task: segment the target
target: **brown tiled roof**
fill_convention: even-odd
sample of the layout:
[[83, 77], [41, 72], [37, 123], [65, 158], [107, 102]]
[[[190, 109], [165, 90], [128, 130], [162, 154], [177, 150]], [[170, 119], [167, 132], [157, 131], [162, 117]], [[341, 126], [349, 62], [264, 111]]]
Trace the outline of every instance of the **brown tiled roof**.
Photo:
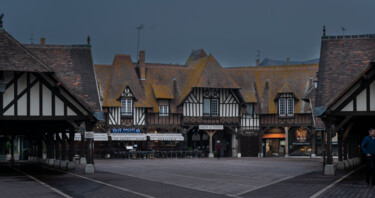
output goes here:
[[280, 92], [292, 92], [299, 99], [295, 105], [295, 113], [305, 113], [310, 111], [309, 104], [301, 99], [309, 90], [313, 86], [311, 78], [315, 76], [318, 69], [318, 64], [307, 64], [305, 65], [293, 65], [271, 66], [237, 68], [227, 68], [225, 69], [241, 88], [240, 91], [246, 103], [247, 102], [254, 102], [254, 98], [246, 96], [251, 95], [257, 97], [259, 102], [261, 113], [277, 113], [277, 103], [275, 99]]
[[111, 75], [112, 69], [111, 65], [95, 65], [95, 72], [97, 76], [98, 82], [99, 80], [100, 88], [101, 90], [103, 95], [103, 99], [107, 97], [108, 93], [108, 86], [110, 81], [110, 77]]
[[354, 36], [347, 35], [344, 40], [341, 36], [328, 36], [322, 38], [321, 47], [321, 51], [318, 76], [318, 87], [316, 97], [316, 107], [327, 107], [332, 101], [336, 97], [368, 66], [369, 62], [375, 60], [375, 35], [352, 35]]
[[53, 70], [45, 63], [27, 49], [15, 39], [4, 30], [0, 28], [0, 70], [9, 71], [15, 71], [38, 72], [53, 72]]
[[99, 97], [92, 59], [91, 48], [85, 45], [23, 45], [44, 62], [51, 67], [56, 74], [57, 78], [61, 80], [71, 93], [79, 97], [77, 98], [83, 101], [82, 104], [86, 106], [94, 112], [97, 111], [101, 111], [99, 103]]
[[174, 98], [171, 87], [169, 85], [163, 84], [152, 84], [153, 91], [155, 98], [160, 99], [172, 99]]
[[198, 49], [200, 50], [193, 50], [189, 57], [188, 58], [185, 64], [187, 65], [191, 63], [191, 62], [207, 56], [206, 52], [202, 49]]
[[158, 104], [155, 96], [161, 93], [153, 93], [157, 90], [153, 90], [154, 85], [159, 85], [163, 87], [168, 90], [170, 98], [172, 96], [174, 98], [170, 100], [170, 113], [177, 113], [177, 107], [182, 96], [183, 90], [187, 89], [191, 89], [187, 83], [189, 79], [189, 74], [194, 71], [190, 68], [183, 66], [169, 66], [165, 67], [147, 67], [146, 70], [147, 73], [146, 76], [147, 85], [145, 87], [145, 93], [148, 104], [152, 104], [154, 112], [158, 112]]
[[138, 78], [135, 68], [129, 55], [116, 55], [112, 64], [110, 67], [111, 68], [108, 87], [107, 90], [107, 94], [105, 98], [104, 97], [104, 102], [103, 106], [108, 107], [112, 107], [121, 106], [120, 99], [121, 94], [126, 87], [129, 87], [133, 94], [136, 100], [134, 105], [137, 107], [149, 107], [150, 105], [146, 103], [143, 88]]

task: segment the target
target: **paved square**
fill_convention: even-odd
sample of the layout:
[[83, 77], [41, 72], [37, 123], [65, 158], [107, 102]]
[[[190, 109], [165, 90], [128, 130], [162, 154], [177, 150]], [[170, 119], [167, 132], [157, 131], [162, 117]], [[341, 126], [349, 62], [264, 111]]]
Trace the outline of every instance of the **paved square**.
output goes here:
[[321, 169], [320, 159], [300, 158], [245, 158], [237, 159], [225, 158], [219, 160], [218, 159], [166, 159], [144, 160], [95, 160], [96, 172], [109, 172], [163, 183], [197, 190], [233, 196], [240, 195], [268, 185], [309, 172]]

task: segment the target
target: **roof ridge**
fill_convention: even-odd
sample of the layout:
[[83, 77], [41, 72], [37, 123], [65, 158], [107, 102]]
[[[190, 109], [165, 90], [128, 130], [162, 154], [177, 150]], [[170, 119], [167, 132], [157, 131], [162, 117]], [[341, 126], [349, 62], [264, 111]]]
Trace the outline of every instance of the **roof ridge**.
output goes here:
[[54, 72], [54, 70], [41, 60], [35, 55], [30, 51], [22, 44], [19, 42], [13, 37], [9, 34], [3, 29], [2, 30], [2, 31], [6, 37], [7, 36], [10, 39], [17, 45], [23, 49], [25, 53], [35, 60], [40, 63], [43, 67], [51, 72]]

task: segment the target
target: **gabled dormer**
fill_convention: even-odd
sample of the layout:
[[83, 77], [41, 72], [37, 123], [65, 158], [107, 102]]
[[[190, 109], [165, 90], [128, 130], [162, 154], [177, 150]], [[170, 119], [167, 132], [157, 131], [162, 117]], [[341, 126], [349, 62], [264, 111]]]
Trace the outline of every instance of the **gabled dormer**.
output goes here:
[[278, 112], [279, 116], [284, 116], [289, 117], [294, 116], [295, 110], [294, 112], [295, 102], [296, 101], [298, 100], [293, 93], [289, 92], [285, 93], [279, 93], [275, 99], [275, 100], [278, 104]]
[[135, 99], [133, 94], [129, 87], [130, 86], [126, 86], [124, 90], [123, 90], [119, 99], [120, 99], [121, 103], [121, 116], [129, 116], [129, 117], [133, 116], [133, 112], [134, 100]]

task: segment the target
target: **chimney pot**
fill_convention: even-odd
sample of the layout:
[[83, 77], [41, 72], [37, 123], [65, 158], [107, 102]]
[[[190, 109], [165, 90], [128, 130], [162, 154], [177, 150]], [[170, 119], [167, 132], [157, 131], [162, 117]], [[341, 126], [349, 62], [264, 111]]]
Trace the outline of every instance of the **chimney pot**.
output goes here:
[[44, 46], [45, 44], [46, 38], [42, 37], [41, 39], [40, 37], [40, 45]]
[[259, 59], [256, 59], [256, 66], [259, 66]]
[[290, 60], [289, 56], [286, 60], [286, 64], [289, 65], [290, 64]]

